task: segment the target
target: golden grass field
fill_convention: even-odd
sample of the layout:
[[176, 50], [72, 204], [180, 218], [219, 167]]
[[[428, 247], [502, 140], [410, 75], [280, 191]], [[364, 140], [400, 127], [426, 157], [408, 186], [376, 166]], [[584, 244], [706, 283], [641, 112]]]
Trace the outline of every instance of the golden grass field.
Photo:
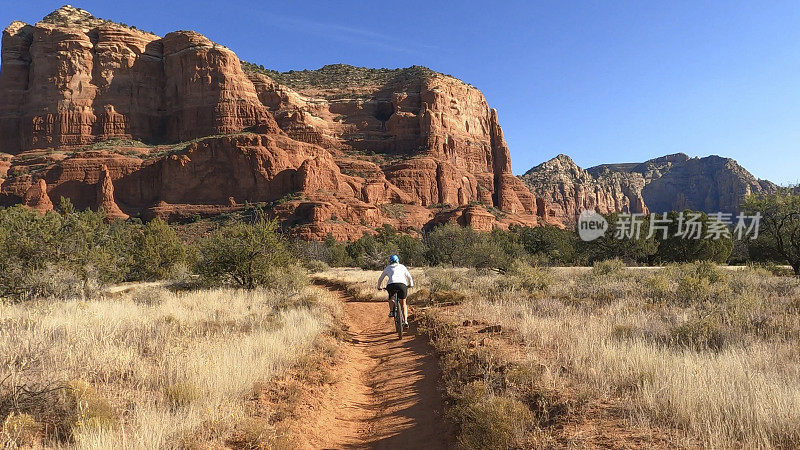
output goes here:
[[[478, 448], [500, 442], [504, 446], [596, 446], [605, 444], [670, 447], [709, 446], [719, 448], [739, 447], [794, 448], [800, 446], [800, 283], [795, 277], [775, 276], [762, 269], [731, 270], [703, 263], [634, 271], [611, 261], [590, 269], [516, 267], [504, 275], [488, 271], [431, 268], [414, 272], [419, 286], [413, 302], [424, 317], [443, 366], [453, 420], [461, 425], [460, 441], [465, 447]], [[383, 298], [372, 286], [379, 273], [338, 269], [324, 273], [325, 278], [345, 280], [353, 296]], [[476, 333], [485, 325], [501, 325], [501, 333]], [[503, 420], [512, 422], [504, 431]]]
[[[700, 263], [634, 270], [611, 260], [589, 268], [540, 268], [517, 263], [504, 274], [486, 270], [434, 268], [411, 269], [417, 285], [409, 294], [418, 330], [429, 338], [440, 367], [446, 418], [456, 426], [456, 439], [463, 448], [657, 447], [798, 448], [800, 437], [800, 280], [755, 268], [734, 269]], [[110, 290], [98, 298], [87, 300], [39, 300], [0, 304], [0, 405], [4, 419], [0, 436], [5, 447], [14, 448], [33, 444], [51, 448], [109, 449], [196, 448], [291, 448], [303, 429], [281, 427], [264, 408], [291, 409], [291, 398], [316, 392], [303, 382], [285, 383], [276, 401], [253, 404], [270, 383], [306, 364], [305, 371], [325, 370], [303, 359], [329, 351], [318, 346], [322, 336], [331, 334], [342, 312], [341, 297], [321, 287], [302, 287], [291, 293], [222, 289], [173, 292], [151, 283]], [[356, 269], [331, 269], [313, 276], [340, 286], [354, 299], [385, 301], [385, 293], [374, 289], [379, 272]], [[335, 399], [338, 380], [319, 377], [318, 385]]]
[[[339, 306], [329, 302], [329, 292], [312, 286], [292, 295], [263, 290], [249, 291], [222, 289], [174, 293], [160, 288], [148, 288], [89, 301], [42, 301], [0, 305], [0, 379], [3, 397], [0, 404], [8, 410], [1, 434], [7, 447], [39, 442], [47, 446], [86, 449], [144, 449], [189, 447], [197, 443], [219, 442], [229, 437], [238, 422], [249, 414], [244, 403], [263, 382], [283, 374], [314, 347], [315, 340], [331, 326], [332, 311]], [[259, 433], [275, 433], [268, 426]]]

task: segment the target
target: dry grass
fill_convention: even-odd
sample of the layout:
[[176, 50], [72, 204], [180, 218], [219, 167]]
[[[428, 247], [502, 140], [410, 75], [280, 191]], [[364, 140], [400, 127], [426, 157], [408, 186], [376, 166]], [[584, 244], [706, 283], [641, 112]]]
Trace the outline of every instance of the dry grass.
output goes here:
[[5, 419], [2, 437], [10, 447], [36, 434], [45, 445], [93, 449], [121, 448], [142, 449], [189, 446], [201, 441], [222, 442], [247, 415], [245, 403], [260, 383], [280, 375], [306, 355], [320, 335], [330, 327], [333, 308], [337, 307], [323, 289], [307, 288], [291, 296], [270, 291], [215, 290], [175, 293], [160, 289], [138, 290], [111, 298], [88, 301], [34, 302], [0, 306], [0, 413]]
[[[385, 292], [376, 290], [376, 282], [381, 273], [380, 271], [373, 271], [350, 268], [330, 268], [330, 269], [313, 275], [313, 278], [345, 288], [348, 294], [358, 300], [365, 301], [386, 301], [387, 296]], [[427, 282], [426, 271], [416, 268], [410, 268], [409, 270], [415, 282], [415, 286], [424, 286]], [[408, 295], [413, 295], [418, 288], [411, 288]]]
[[[648, 429], [671, 433], [657, 445], [732, 447], [788, 448], [800, 447], [800, 327], [800, 280], [775, 275], [761, 269], [728, 270], [708, 264], [689, 264], [653, 270], [630, 270], [611, 262], [592, 269], [541, 269], [519, 266], [505, 275], [482, 271], [458, 269], [427, 269], [420, 287], [435, 292], [459, 292], [463, 297], [457, 306], [430, 309], [428, 315], [438, 345], [446, 350], [443, 361], [462, 374], [462, 387], [481, 383], [486, 395], [472, 404], [481, 406], [497, 395], [521, 399], [539, 418], [542, 393], [549, 393], [547, 404], [611, 405], [612, 415], [630, 429]], [[575, 417], [552, 429], [542, 422], [527, 432], [528, 441], [545, 445], [593, 445], [576, 436], [563, 436], [568, 424], [583, 420]], [[485, 347], [453, 334], [463, 320], [484, 324], [502, 324], [503, 338], [492, 338]], [[533, 373], [525, 390], [509, 381], [509, 367]], [[339, 273], [351, 280], [370, 279], [374, 274]], [[459, 360], [451, 355], [468, 355]]]

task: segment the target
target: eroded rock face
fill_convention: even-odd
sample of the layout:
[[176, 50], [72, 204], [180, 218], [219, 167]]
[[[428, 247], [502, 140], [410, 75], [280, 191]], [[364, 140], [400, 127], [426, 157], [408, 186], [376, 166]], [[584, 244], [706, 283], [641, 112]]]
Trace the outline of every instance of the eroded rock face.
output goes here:
[[322, 239], [328, 235], [349, 240], [384, 224], [420, 230], [443, 217], [484, 230], [513, 223], [537, 225], [548, 203], [535, 197], [511, 171], [510, 158], [497, 115], [477, 89], [458, 80], [420, 67], [391, 70], [332, 65], [318, 70], [280, 74], [241, 63], [233, 52], [190, 30], [160, 36], [95, 18], [85, 11], [64, 6], [33, 26], [14, 21], [4, 32], [0, 86], [0, 151], [13, 156], [3, 159], [0, 204], [23, 203], [53, 208], [49, 198], [69, 197], [77, 208], [102, 208], [115, 218], [159, 216], [175, 220], [236, 210], [253, 203], [268, 204], [275, 215], [303, 238]]
[[758, 180], [733, 160], [716, 156], [701, 158], [689, 158], [686, 154], [679, 153], [658, 158], [641, 163], [607, 164], [583, 170], [564, 154], [531, 169], [521, 177], [536, 195], [544, 199], [548, 204], [544, 215], [558, 218], [565, 223], [574, 223], [581, 211], [587, 209], [603, 213], [620, 212], [643, 213], [691, 209], [709, 212], [737, 212], [744, 196], [751, 193], [773, 192], [776, 186], [769, 181]]
[[47, 187], [46, 183], [43, 179], [39, 179], [37, 183], [32, 184], [27, 190], [23, 198], [22, 204], [30, 208], [40, 212], [44, 212], [53, 210], [53, 205], [47, 193]]
[[2, 65], [0, 76], [0, 150], [13, 154], [32, 149], [79, 147], [112, 138], [133, 138], [148, 142], [182, 141], [209, 135], [237, 132], [249, 127], [264, 125], [275, 133], [278, 129], [257, 96], [253, 85], [246, 77], [234, 53], [194, 32], [184, 31], [170, 33], [164, 38], [120, 25], [92, 18], [87, 12], [64, 7], [33, 27], [16, 21], [4, 31]]
[[100, 170], [101, 171], [97, 187], [97, 191], [96, 198], [97, 208], [104, 211], [107, 219], [113, 220], [118, 219], [126, 219], [130, 216], [121, 211], [115, 200], [113, 182], [107, 166], [103, 165]]
[[646, 184], [642, 190], [643, 197], [653, 211], [663, 211], [689, 209], [711, 212], [725, 212], [734, 213], [738, 211], [744, 197], [752, 193], [774, 192], [777, 186], [768, 181], [757, 179], [734, 160], [717, 156], [711, 156], [703, 158], [693, 158], [673, 167], [661, 176]]

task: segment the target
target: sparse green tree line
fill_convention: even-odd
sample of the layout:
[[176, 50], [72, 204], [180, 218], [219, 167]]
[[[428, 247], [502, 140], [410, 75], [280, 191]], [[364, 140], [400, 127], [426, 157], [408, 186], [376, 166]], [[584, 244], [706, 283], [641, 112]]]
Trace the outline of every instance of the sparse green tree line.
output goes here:
[[[616, 257], [630, 264], [661, 264], [671, 262], [705, 261], [736, 263], [755, 261], [790, 265], [800, 275], [800, 196], [789, 189], [774, 194], [750, 196], [742, 207], [746, 213], [763, 215], [758, 239], [735, 240], [726, 236], [716, 239], [684, 239], [676, 236], [674, 219], [669, 229], [651, 233], [648, 217], [643, 219], [639, 239], [616, 239], [617, 214], [606, 215], [609, 226], [605, 236], [589, 242], [580, 241], [575, 230], [552, 226], [526, 227], [513, 226], [508, 230], [497, 229], [487, 233], [448, 224], [414, 235], [385, 226], [352, 242], [338, 242], [331, 238], [321, 242], [294, 241], [287, 238], [278, 230], [277, 224], [258, 213], [222, 221], [214, 230], [188, 245], [184, 242], [173, 227], [158, 219], [144, 223], [137, 219], [107, 222], [102, 212], [76, 211], [68, 201], [62, 201], [58, 212], [38, 213], [19, 206], [0, 210], [0, 297], [16, 299], [45, 296], [88, 295], [108, 284], [130, 281], [150, 281], [180, 276], [207, 285], [230, 285], [248, 288], [263, 286], [288, 289], [303, 282], [306, 270], [318, 271], [330, 266], [353, 266], [374, 269], [383, 267], [391, 254], [398, 254], [403, 262], [412, 266], [435, 265], [488, 268], [506, 270], [521, 260], [533, 265], [584, 265]], [[700, 221], [707, 227], [714, 219], [700, 213]]]

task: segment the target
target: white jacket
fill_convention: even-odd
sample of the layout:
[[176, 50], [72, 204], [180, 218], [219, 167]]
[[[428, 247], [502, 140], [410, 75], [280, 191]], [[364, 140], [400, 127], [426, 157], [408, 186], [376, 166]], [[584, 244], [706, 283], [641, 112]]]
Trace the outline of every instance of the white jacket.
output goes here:
[[384, 278], [388, 277], [387, 284], [396, 283], [403, 283], [410, 287], [414, 286], [412, 277], [408, 269], [403, 264], [397, 263], [393, 263], [386, 267], [378, 279], [377, 288], [381, 289], [381, 284]]

